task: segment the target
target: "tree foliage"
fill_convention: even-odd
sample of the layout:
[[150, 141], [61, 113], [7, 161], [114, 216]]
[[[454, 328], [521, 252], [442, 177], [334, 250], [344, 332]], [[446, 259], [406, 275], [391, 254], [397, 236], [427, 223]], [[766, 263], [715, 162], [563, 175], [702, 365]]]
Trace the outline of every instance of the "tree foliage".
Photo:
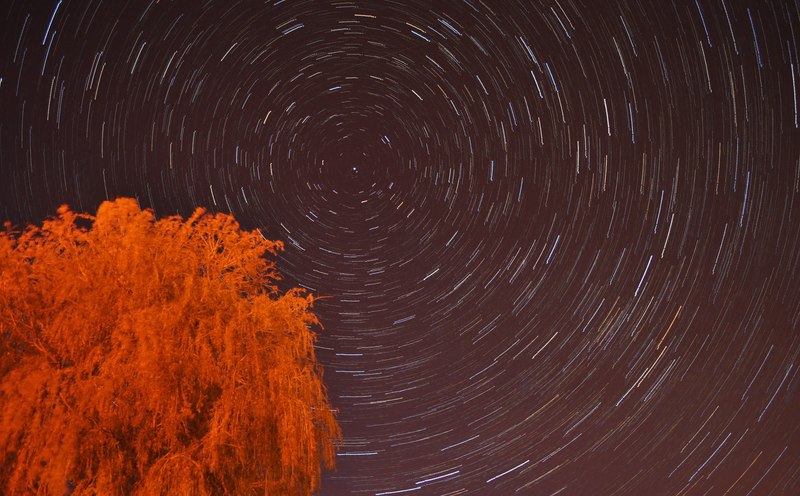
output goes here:
[[282, 243], [265, 240], [258, 231], [244, 232], [231, 216], [197, 210], [185, 221], [178, 216], [156, 220], [151, 210], [140, 210], [132, 198], [102, 203], [95, 216], [76, 213], [62, 205], [56, 217], [14, 233], [8, 224], [0, 237], [0, 494], [196, 495], [227, 494], [309, 494], [319, 488], [322, 464], [333, 468], [334, 448], [341, 435], [329, 403], [313, 348], [318, 321], [312, 311], [313, 297], [297, 289], [280, 294], [275, 284], [280, 276], [265, 254], [276, 255]]

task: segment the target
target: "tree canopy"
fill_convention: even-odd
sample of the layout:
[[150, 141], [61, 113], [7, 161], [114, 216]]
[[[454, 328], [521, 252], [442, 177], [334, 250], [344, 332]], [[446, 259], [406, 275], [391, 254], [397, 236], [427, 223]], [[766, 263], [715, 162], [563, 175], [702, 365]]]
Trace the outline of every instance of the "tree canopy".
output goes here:
[[102, 203], [95, 216], [76, 213], [62, 205], [56, 217], [18, 233], [8, 224], [0, 236], [0, 494], [199, 495], [236, 494], [309, 494], [319, 489], [322, 465], [332, 468], [341, 432], [331, 408], [313, 346], [318, 321], [312, 310], [313, 296], [298, 289], [279, 292], [275, 282], [281, 278], [272, 260], [283, 244], [265, 239], [259, 231], [243, 231], [232, 216], [197, 210], [186, 220], [176, 216], [156, 220], [151, 210], [141, 210], [132, 198]]

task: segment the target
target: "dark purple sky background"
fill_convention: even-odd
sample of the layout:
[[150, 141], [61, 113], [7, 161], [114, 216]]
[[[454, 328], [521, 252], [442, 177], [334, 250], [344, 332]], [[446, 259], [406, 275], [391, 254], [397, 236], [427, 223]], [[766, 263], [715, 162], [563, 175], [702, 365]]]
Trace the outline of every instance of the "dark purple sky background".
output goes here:
[[511, 1], [40, 1], [4, 0], [0, 13], [0, 218], [37, 223], [63, 203], [92, 213], [107, 197], [132, 196], [159, 215], [188, 214], [198, 205], [233, 214], [245, 225], [287, 243], [279, 264], [288, 282], [333, 297], [317, 304], [324, 325], [317, 349], [345, 436], [336, 472], [325, 475], [322, 495], [787, 495], [800, 494], [800, 134], [798, 119], [800, 8], [796, 2], [756, 0], [632, 2]]

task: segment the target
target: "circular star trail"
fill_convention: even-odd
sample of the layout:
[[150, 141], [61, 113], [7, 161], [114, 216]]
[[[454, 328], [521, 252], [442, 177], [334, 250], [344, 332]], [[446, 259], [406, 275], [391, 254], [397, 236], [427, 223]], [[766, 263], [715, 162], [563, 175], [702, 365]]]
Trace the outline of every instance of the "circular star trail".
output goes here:
[[105, 199], [131, 195], [160, 215], [187, 214], [197, 206], [234, 214], [244, 226], [286, 243], [279, 265], [288, 286], [300, 285], [321, 296], [318, 354], [344, 436], [335, 471], [325, 475], [321, 494], [521, 495], [787, 495], [800, 493], [799, 375], [800, 363], [800, 58], [800, 11], [796, 2], [709, 0], [664, 2], [392, 1], [16, 1], [2, 6], [0, 82], [0, 215], [17, 223], [39, 222], [63, 203], [91, 212]]

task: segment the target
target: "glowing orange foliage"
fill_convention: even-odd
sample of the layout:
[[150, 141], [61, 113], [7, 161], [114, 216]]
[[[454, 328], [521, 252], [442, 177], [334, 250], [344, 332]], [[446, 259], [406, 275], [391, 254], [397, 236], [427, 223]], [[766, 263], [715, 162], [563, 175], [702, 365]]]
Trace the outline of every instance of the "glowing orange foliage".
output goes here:
[[95, 217], [60, 207], [57, 217], [19, 233], [0, 232], [0, 494], [188, 495], [235, 494], [309, 494], [319, 488], [322, 463], [333, 468], [335, 444], [342, 436], [329, 404], [313, 348], [317, 320], [311, 309], [314, 298], [296, 289], [280, 295], [274, 283], [280, 277], [265, 252], [274, 255], [283, 245], [263, 239], [259, 232], [243, 232], [232, 216], [196, 210], [187, 221], [174, 216], [156, 221], [151, 211], [142, 211], [131, 198], [102, 203]]

